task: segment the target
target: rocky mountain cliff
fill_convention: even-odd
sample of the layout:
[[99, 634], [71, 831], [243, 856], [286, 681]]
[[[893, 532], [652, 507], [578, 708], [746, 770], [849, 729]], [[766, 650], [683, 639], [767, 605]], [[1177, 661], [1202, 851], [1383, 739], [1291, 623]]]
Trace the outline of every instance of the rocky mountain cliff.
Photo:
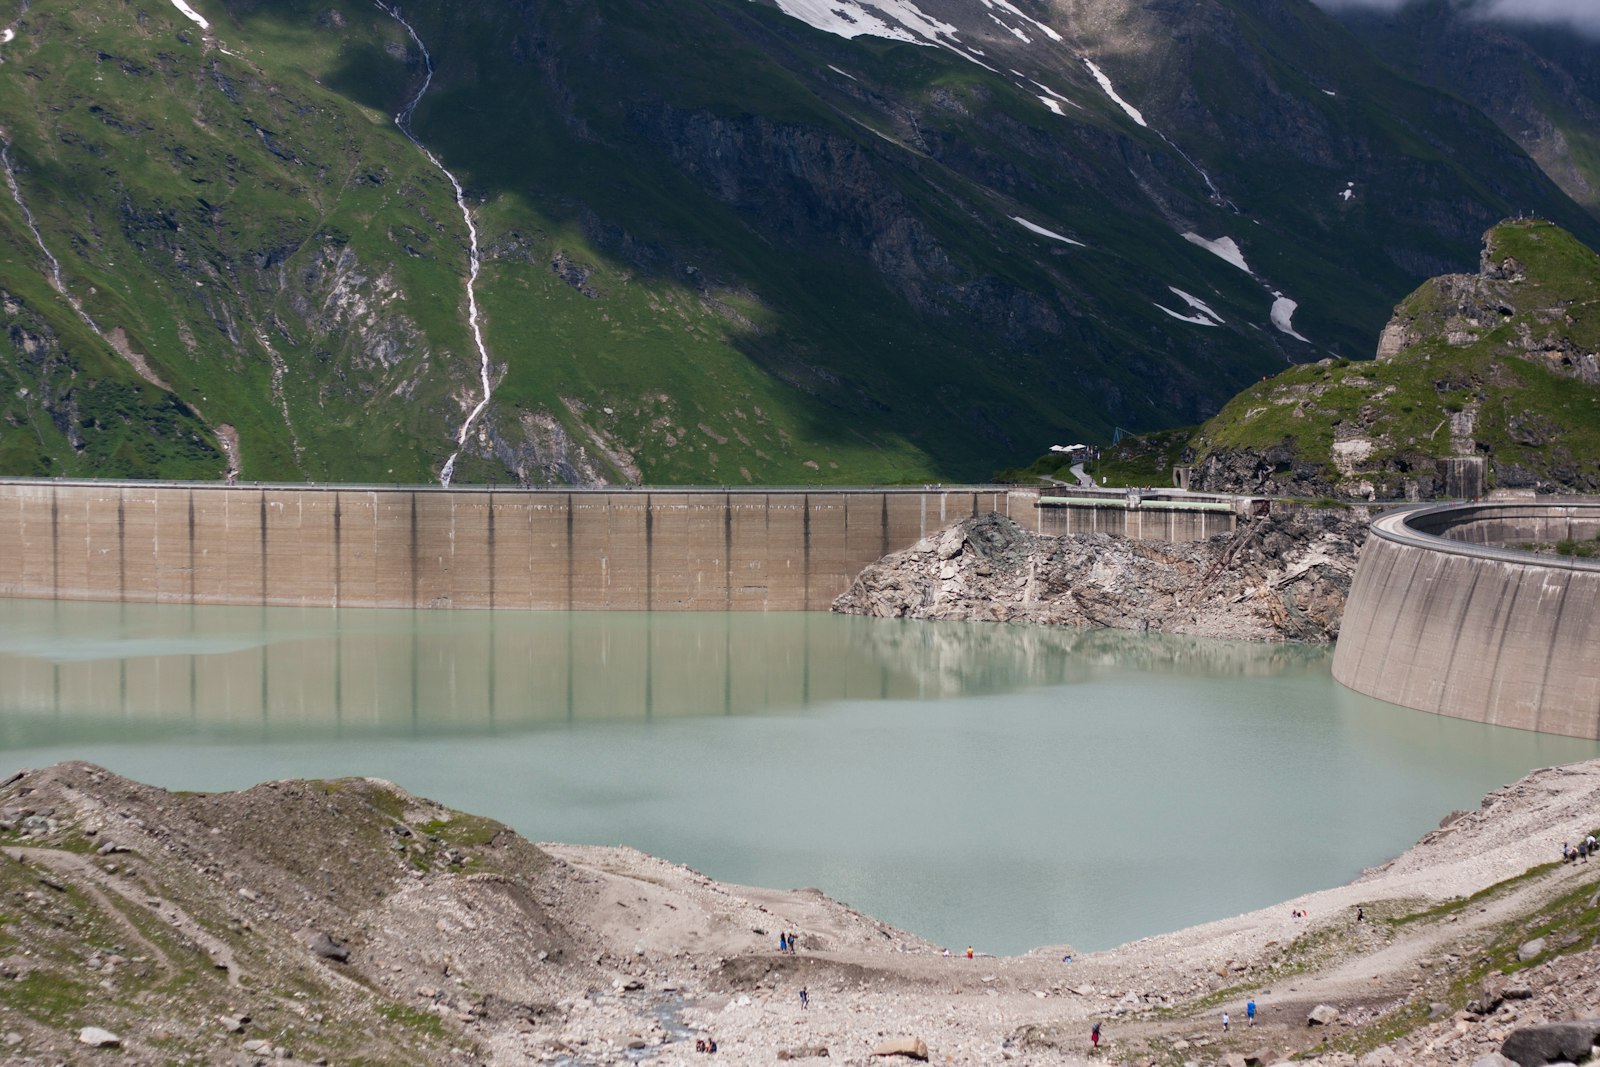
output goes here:
[[1397, 296], [1426, 276], [1465, 266], [1485, 225], [1530, 207], [1600, 241], [1600, 228], [1468, 104], [1397, 76], [1306, 0], [1208, 0], [1174, 7], [1101, 0], [1056, 4], [939, 0], [883, 6], [692, 0], [370, 6], [347, 0], [209, 0], [130, 7], [105, 0], [10, 0], [0, 5], [0, 137], [8, 195], [0, 196], [0, 278], [7, 335], [0, 364], [0, 473], [541, 483], [894, 481], [987, 476], [996, 455], [1056, 439], [1199, 420], [1247, 382], [1285, 364], [1366, 351]]
[[1432, 278], [1399, 305], [1381, 337], [1375, 362], [1325, 361], [1283, 373], [1247, 389], [1195, 435], [1189, 446], [1191, 486], [1224, 491], [1379, 499], [1429, 499], [1440, 495], [1471, 496], [1499, 488], [1551, 493], [1600, 491], [1600, 256], [1555, 226], [1541, 220], [1513, 220], [1486, 233], [1478, 273]]

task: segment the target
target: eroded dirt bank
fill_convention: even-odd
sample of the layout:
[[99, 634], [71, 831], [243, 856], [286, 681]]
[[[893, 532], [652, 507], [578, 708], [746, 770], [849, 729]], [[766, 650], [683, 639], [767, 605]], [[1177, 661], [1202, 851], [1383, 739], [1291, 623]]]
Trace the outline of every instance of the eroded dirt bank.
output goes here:
[[[0, 787], [0, 1050], [5, 1063], [263, 1063], [280, 1058], [329, 1063], [771, 1063], [790, 1057], [865, 1064], [891, 1038], [922, 1040], [933, 1063], [1086, 1063], [1090, 1025], [1101, 1021], [1107, 1045], [1095, 1059], [1121, 1063], [1271, 1064], [1299, 1052], [1328, 1067], [1471, 1064], [1526, 1023], [1593, 1014], [1600, 1001], [1595, 944], [1600, 863], [1544, 866], [1600, 812], [1600, 761], [1538, 772], [1487, 797], [1479, 811], [1457, 813], [1405, 855], [1351, 883], [1252, 913], [1063, 962], [1062, 946], [1011, 958], [964, 958], [853, 911], [813, 890], [776, 891], [717, 884], [692, 870], [625, 849], [530, 844], [495, 822], [448, 810], [376, 780], [270, 783], [229, 795], [173, 795], [77, 762], [19, 774]], [[779, 931], [799, 934], [798, 952], [777, 952]], [[1325, 1025], [1306, 1022], [1318, 1004], [1338, 1010]], [[708, 1035], [720, 1044], [714, 1061], [693, 1050]], [[1248, 998], [1261, 1008], [1257, 1027], [1243, 1026]], [[115, 1037], [118, 1053], [85, 1044]]]

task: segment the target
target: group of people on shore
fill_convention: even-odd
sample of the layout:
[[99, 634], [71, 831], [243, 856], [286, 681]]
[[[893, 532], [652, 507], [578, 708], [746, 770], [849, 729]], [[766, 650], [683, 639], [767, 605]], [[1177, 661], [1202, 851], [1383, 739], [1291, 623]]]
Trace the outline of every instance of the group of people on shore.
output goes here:
[[778, 950], [783, 953], [790, 953], [797, 952], [798, 948], [798, 942], [797, 935], [786, 931], [780, 932]]
[[1563, 862], [1588, 862], [1588, 856], [1596, 854], [1597, 841], [1595, 835], [1591, 833], [1579, 841], [1578, 845], [1574, 848], [1563, 842], [1562, 847]]
[[[1102, 1024], [1097, 1021], [1092, 1024], [1090, 1035], [1091, 1054], [1099, 1051], [1102, 1036]], [[1252, 997], [1247, 1002], [1245, 1009], [1248, 1027], [1254, 1027], [1257, 1019], [1257, 1004]], [[1221, 1013], [1221, 1027], [1224, 1033], [1230, 1032], [1231, 1026], [1231, 1016], [1230, 1011], [1224, 1009]]]

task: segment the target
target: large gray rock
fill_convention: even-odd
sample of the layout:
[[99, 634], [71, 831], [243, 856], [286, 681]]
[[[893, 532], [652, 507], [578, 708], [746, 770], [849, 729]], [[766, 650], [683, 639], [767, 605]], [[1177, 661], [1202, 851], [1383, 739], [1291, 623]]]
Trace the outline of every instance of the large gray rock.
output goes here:
[[1546, 945], [1545, 938], [1536, 938], [1520, 946], [1518, 952], [1519, 960], [1526, 962], [1535, 958], [1545, 951]]
[[81, 1028], [77, 1036], [78, 1042], [96, 1048], [112, 1048], [120, 1046], [120, 1038], [115, 1034], [102, 1028], [90, 1026]]
[[303, 928], [294, 935], [303, 944], [317, 957], [346, 963], [349, 958], [349, 950], [335, 940], [327, 933], [309, 928]]
[[1330, 1005], [1320, 1004], [1311, 1010], [1307, 1017], [1307, 1026], [1329, 1025], [1339, 1019], [1339, 1010]]
[[1600, 1036], [1600, 1019], [1586, 1019], [1544, 1024], [1522, 1028], [1511, 1033], [1502, 1046], [1501, 1054], [1522, 1067], [1537, 1067], [1560, 1062], [1575, 1062], [1587, 1058]]

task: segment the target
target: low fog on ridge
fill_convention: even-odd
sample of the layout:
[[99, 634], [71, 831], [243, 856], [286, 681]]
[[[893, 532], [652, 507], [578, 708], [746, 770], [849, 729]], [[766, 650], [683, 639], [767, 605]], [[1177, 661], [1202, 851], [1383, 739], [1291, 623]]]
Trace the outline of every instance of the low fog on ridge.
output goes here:
[[[1458, 5], [1476, 17], [1499, 21], [1567, 27], [1600, 39], [1600, 5], [1593, 0], [1457, 0]], [[1327, 11], [1359, 10], [1395, 11], [1417, 0], [1314, 0]]]

